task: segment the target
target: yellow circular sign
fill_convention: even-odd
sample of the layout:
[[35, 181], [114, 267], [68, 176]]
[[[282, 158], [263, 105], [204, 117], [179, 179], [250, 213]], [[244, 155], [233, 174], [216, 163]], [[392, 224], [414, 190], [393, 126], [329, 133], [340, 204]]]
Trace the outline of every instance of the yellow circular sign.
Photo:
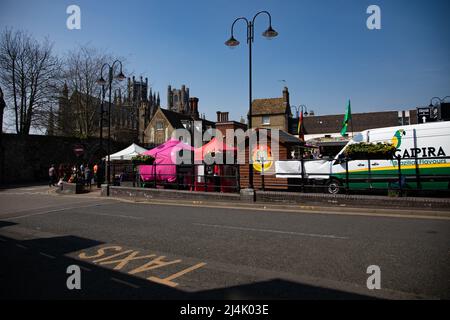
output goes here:
[[260, 172], [269, 170], [272, 167], [273, 163], [270, 147], [266, 146], [258, 146], [253, 150], [252, 154], [253, 166], [254, 170]]

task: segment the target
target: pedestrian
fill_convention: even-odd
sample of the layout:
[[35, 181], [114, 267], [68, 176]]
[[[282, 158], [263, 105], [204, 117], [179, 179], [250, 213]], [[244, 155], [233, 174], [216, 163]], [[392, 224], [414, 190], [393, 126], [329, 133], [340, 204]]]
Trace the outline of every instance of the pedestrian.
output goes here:
[[91, 170], [88, 164], [84, 169], [84, 173], [85, 185], [90, 187], [88, 188], [91, 188]]
[[48, 172], [49, 178], [49, 187], [55, 186], [56, 176], [56, 170], [54, 164], [51, 164], [51, 165]]
[[98, 174], [98, 165], [96, 162], [93, 168], [94, 178], [94, 182], [97, 183], [98, 179], [97, 172]]

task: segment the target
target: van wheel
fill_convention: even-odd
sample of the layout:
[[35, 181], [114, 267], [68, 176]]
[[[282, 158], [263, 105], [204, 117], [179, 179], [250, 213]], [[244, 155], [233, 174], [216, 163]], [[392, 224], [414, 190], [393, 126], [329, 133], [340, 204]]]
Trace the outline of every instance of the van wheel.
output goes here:
[[337, 194], [341, 193], [342, 189], [341, 183], [336, 179], [332, 179], [328, 181], [326, 185], [327, 187], [327, 189], [326, 189], [329, 194]]

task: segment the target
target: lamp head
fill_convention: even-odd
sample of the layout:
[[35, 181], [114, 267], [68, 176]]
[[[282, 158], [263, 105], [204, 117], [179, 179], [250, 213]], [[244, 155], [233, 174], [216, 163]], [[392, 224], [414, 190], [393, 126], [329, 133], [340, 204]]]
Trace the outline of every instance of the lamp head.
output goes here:
[[122, 81], [126, 79], [126, 76], [124, 75], [122, 71], [120, 71], [120, 72], [116, 77], [117, 80]]
[[268, 29], [265, 31], [264, 31], [262, 35], [268, 39], [270, 40], [275, 37], [278, 36], [278, 32], [273, 29], [271, 25], [270, 25]]
[[103, 77], [102, 75], [96, 82], [98, 85], [106, 85], [106, 82], [104, 78]]
[[237, 40], [232, 36], [231, 35], [230, 39], [228, 39], [225, 43], [225, 45], [231, 48], [238, 46], [241, 43]]

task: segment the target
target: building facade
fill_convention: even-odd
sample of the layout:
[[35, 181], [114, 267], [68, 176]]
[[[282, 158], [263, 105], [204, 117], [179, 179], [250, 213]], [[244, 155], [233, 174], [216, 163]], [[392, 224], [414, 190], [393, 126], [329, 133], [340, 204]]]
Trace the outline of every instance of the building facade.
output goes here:
[[[192, 130], [201, 130], [203, 132], [210, 128], [215, 128], [215, 123], [204, 118], [201, 118], [198, 109], [199, 98], [193, 97], [188, 99], [188, 107], [184, 109], [184, 112], [177, 112], [172, 110], [159, 107], [152, 118], [150, 119], [149, 123], [144, 131], [144, 139], [143, 144], [146, 146], [152, 146], [161, 144], [172, 138], [173, 134], [176, 129], [187, 129], [193, 132]], [[193, 128], [194, 121], [198, 121], [202, 124], [201, 128]], [[185, 141], [186, 143], [190, 143], [190, 141]]]
[[289, 127], [290, 119], [292, 116], [290, 105], [289, 96], [289, 92], [286, 86], [283, 91], [282, 97], [278, 98], [261, 99], [257, 99], [253, 100], [252, 105], [252, 128], [259, 128], [276, 129], [283, 130], [287, 132], [289, 131]]
[[[111, 135], [112, 139], [117, 141], [142, 143], [144, 138], [144, 131], [153, 116], [160, 106], [160, 99], [159, 94], [153, 93], [151, 88], [149, 88], [147, 77], [145, 80], [141, 77], [139, 82], [133, 77], [127, 79], [127, 84], [124, 95], [121, 89], [115, 89], [113, 101], [111, 107]], [[67, 85], [64, 85], [59, 101], [59, 107], [57, 115], [57, 128], [54, 134], [62, 136], [77, 136], [84, 135], [88, 137], [100, 137], [101, 103], [101, 98], [88, 95], [75, 90], [70, 96]], [[103, 110], [103, 130], [102, 134], [105, 139], [108, 133], [108, 101], [104, 101]]]

